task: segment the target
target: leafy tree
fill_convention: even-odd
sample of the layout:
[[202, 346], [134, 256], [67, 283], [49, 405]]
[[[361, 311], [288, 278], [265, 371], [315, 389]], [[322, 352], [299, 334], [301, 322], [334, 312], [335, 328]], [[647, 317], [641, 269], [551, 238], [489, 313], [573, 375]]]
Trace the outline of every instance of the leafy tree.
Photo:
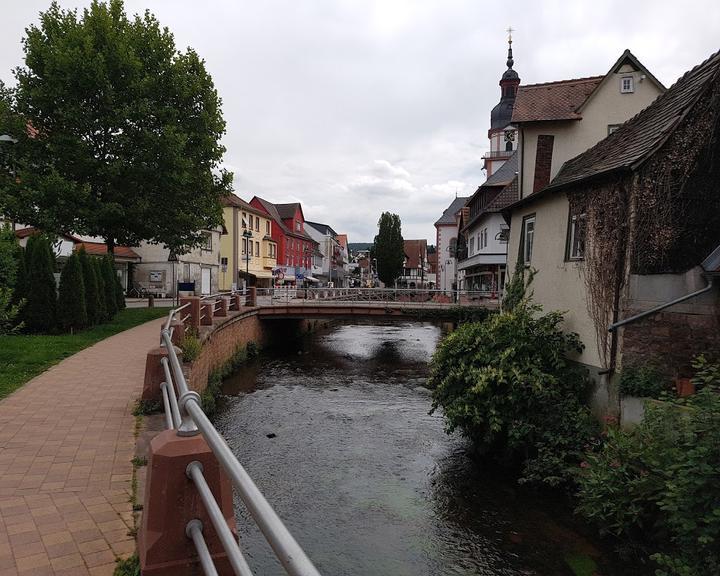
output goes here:
[[0, 287], [0, 334], [10, 334], [19, 331], [25, 324], [18, 321], [21, 309], [24, 303], [22, 300], [17, 303], [14, 301], [13, 292], [10, 288], [4, 287]]
[[432, 359], [429, 385], [433, 390], [433, 410], [442, 407], [449, 432], [458, 428], [473, 441], [479, 452], [497, 457], [508, 464], [522, 466], [521, 481], [541, 482], [554, 487], [571, 481], [583, 452], [583, 448], [594, 432], [594, 423], [586, 403], [587, 381], [586, 372], [567, 359], [568, 354], [580, 352], [583, 347], [576, 334], [563, 333], [560, 326], [564, 317], [558, 311], [542, 315], [540, 307], [523, 301], [511, 311], [492, 315], [482, 322], [462, 325], [442, 341]]
[[100, 323], [103, 318], [99, 301], [98, 286], [98, 281], [91, 257], [89, 257], [84, 249], [81, 249], [78, 255], [83, 275], [83, 282], [85, 293], [85, 301], [88, 323], [92, 325]]
[[108, 255], [98, 261], [103, 278], [105, 294], [105, 300], [106, 312], [109, 319], [112, 319], [117, 313], [116, 276], [112, 256]]
[[372, 257], [377, 259], [377, 271], [379, 279], [386, 285], [392, 285], [401, 274], [405, 257], [403, 237], [401, 231], [401, 222], [398, 215], [387, 212], [383, 212], [378, 222], [378, 233], [375, 237], [372, 252]]
[[25, 323], [30, 330], [38, 332], [52, 332], [56, 329], [57, 289], [54, 276], [55, 264], [55, 256], [49, 239], [44, 235], [31, 236], [28, 240], [26, 256], [27, 274], [27, 302], [24, 312]]
[[68, 259], [61, 274], [60, 281], [58, 303], [58, 327], [64, 331], [74, 331], [87, 326], [87, 314], [85, 300], [85, 292], [82, 267], [78, 254], [72, 254]]
[[25, 66], [17, 69], [16, 110], [31, 122], [32, 138], [22, 138], [17, 179], [10, 179], [0, 203], [15, 219], [49, 230], [68, 230], [104, 237], [111, 252], [116, 244], [136, 244], [143, 240], [161, 243], [180, 254], [202, 241], [200, 229], [214, 228], [223, 222], [219, 198], [230, 190], [231, 175], [220, 167], [224, 148], [219, 142], [225, 131], [220, 99], [203, 62], [193, 50], [177, 51], [173, 35], [148, 12], [128, 19], [122, 0], [94, 1], [82, 12], [61, 9], [56, 1], [40, 17], [40, 24], [29, 26], [24, 40]]
[[90, 263], [93, 269], [97, 284], [97, 299], [98, 323], [104, 322], [110, 319], [110, 317], [106, 300], [107, 294], [105, 287], [105, 281], [100, 259], [94, 257], [90, 259]]

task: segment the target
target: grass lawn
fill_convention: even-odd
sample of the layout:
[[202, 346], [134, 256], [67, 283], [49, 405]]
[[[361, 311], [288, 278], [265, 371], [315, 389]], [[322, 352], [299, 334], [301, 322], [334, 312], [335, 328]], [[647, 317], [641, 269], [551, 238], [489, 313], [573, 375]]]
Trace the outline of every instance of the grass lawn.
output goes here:
[[5, 397], [29, 380], [65, 358], [97, 342], [115, 334], [157, 318], [165, 316], [170, 312], [168, 308], [135, 308], [120, 311], [112, 321], [75, 334], [51, 335], [0, 335], [0, 398]]

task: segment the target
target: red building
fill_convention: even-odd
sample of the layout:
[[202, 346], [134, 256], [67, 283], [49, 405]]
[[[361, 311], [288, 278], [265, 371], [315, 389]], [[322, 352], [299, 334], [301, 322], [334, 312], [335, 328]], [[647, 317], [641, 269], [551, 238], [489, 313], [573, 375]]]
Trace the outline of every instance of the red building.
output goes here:
[[277, 266], [282, 267], [292, 267], [310, 270], [313, 262], [313, 256], [318, 250], [319, 244], [306, 234], [304, 217], [300, 203], [275, 204], [256, 196], [250, 201], [251, 205], [267, 213], [273, 220], [275, 224], [272, 228], [272, 238], [277, 242]]

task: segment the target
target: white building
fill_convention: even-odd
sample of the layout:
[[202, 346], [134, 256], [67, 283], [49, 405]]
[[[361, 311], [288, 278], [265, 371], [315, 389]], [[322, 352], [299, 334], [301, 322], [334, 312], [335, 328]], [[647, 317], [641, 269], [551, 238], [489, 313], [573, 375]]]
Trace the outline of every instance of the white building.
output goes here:
[[437, 268], [436, 288], [449, 294], [457, 288], [458, 275], [457, 260], [457, 246], [459, 226], [461, 211], [469, 197], [456, 197], [435, 223], [436, 233]]

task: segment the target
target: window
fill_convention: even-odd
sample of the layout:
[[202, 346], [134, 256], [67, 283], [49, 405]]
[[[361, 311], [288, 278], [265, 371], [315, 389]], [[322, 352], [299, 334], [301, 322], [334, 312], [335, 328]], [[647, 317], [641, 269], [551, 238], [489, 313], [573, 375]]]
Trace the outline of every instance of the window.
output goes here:
[[253, 243], [252, 241], [248, 241], [248, 255], [251, 257], [253, 257]]
[[449, 253], [450, 257], [454, 258], [456, 256], [457, 250], [457, 238], [453, 238], [450, 240], [449, 247]]
[[488, 246], [487, 232], [487, 228], [486, 227], [483, 231], [483, 246], [486, 247]]
[[260, 243], [256, 241], [255, 244], [255, 253], [257, 257], [260, 257]]
[[212, 249], [212, 234], [207, 232], [203, 232], [202, 235], [201, 245], [201, 249], [205, 251], [211, 251]]
[[620, 83], [621, 81], [620, 93], [634, 93], [634, 80], [633, 76], [626, 76], [621, 78]]
[[616, 131], [621, 125], [622, 124], [610, 124], [612, 125], [608, 125], [608, 135], [609, 135]]
[[512, 151], [513, 149], [513, 144], [511, 141], [507, 141], [505, 145], [505, 150], [508, 151]]
[[247, 228], [247, 215], [244, 211], [242, 214], [242, 228]]
[[265, 222], [266, 226], [266, 233], [269, 237], [271, 234], [270, 221], [268, 220]]
[[247, 252], [247, 239], [245, 238], [243, 238], [242, 243], [242, 253], [244, 256]]
[[568, 235], [568, 259], [573, 260], [580, 260], [584, 258], [586, 231], [586, 213], [575, 214], [570, 216]]
[[301, 225], [300, 221], [295, 221], [295, 230], [297, 231], [301, 231]]
[[474, 236], [470, 238], [469, 251], [470, 255], [472, 255], [474, 253], [475, 249], [475, 238]]
[[260, 230], [260, 222], [259, 217], [256, 216], [255, 219], [255, 230], [259, 232]]
[[534, 241], [535, 214], [524, 217], [522, 231], [521, 251], [522, 264], [529, 265], [531, 261]]

